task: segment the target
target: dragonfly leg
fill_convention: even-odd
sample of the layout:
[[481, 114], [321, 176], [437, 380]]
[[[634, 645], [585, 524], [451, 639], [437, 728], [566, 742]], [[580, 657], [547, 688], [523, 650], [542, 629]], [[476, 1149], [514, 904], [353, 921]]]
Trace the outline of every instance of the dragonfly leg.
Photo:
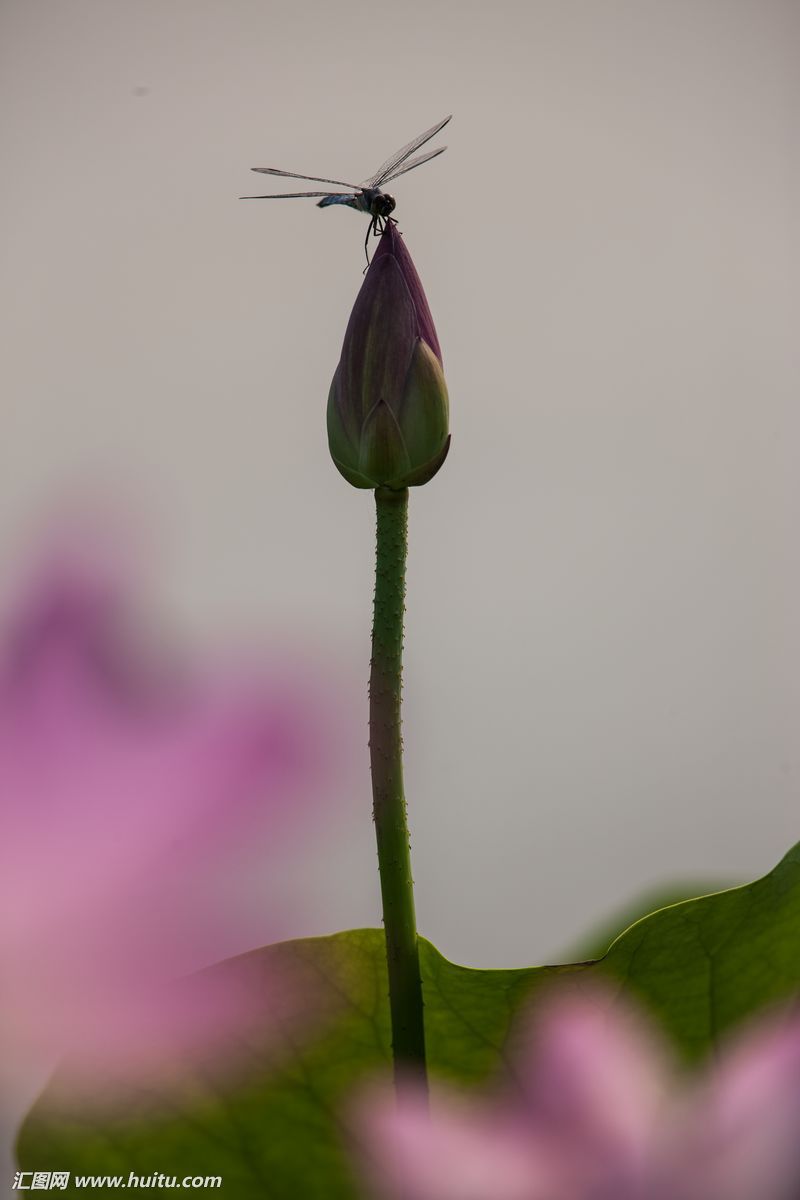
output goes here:
[[368, 245], [370, 234], [377, 236], [379, 217], [373, 216], [368, 227], [364, 245], [367, 264], [363, 272], [364, 274], [369, 267], [370, 261], [368, 250]]

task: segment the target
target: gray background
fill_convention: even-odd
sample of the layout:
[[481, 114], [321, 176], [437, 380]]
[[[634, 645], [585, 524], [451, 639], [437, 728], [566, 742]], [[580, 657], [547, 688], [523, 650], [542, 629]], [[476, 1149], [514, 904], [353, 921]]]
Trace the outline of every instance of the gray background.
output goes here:
[[34, 522], [75, 491], [122, 493], [142, 510], [162, 549], [155, 601], [190, 643], [295, 643], [341, 681], [358, 772], [351, 798], [286, 872], [299, 905], [287, 932], [312, 933], [379, 921], [361, 693], [367, 674], [373, 519], [371, 496], [348, 488], [327, 458], [323, 410], [350, 308], [361, 281], [364, 219], [347, 210], [317, 211], [310, 200], [238, 204], [238, 194], [270, 189], [247, 169], [258, 164], [361, 178], [408, 138], [451, 111], [447, 155], [394, 184], [398, 215], [439, 327], [452, 403], [453, 452], [433, 484], [412, 493], [406, 684], [407, 775], [421, 928], [451, 958], [476, 965], [521, 965], [553, 957], [596, 918], [652, 882], [687, 877], [749, 878], [769, 869], [797, 837], [800, 557], [797, 534], [800, 6], [788, 0], [565, 0], [524, 3], [277, 3], [259, 0], [4, 0], [0, 14], [3, 470], [0, 474], [0, 561], [10, 563]]

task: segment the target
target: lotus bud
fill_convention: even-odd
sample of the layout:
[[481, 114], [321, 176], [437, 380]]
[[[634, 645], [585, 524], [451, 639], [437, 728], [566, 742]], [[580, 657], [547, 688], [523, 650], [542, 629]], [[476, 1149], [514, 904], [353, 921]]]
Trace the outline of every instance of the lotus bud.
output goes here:
[[388, 221], [351, 313], [340, 358], [330, 390], [327, 413], [329, 447], [334, 463], [345, 479], [355, 487], [401, 489], [427, 483], [440, 468], [449, 450], [449, 408], [440, 347], [424, 291], [410, 256], [396, 225]]

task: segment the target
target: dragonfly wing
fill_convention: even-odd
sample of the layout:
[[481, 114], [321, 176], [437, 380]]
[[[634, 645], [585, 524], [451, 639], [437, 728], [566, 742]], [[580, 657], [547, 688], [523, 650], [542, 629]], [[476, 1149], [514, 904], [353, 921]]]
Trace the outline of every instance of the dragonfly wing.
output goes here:
[[375, 174], [360, 185], [362, 188], [371, 187], [379, 187], [412, 154], [434, 136], [452, 119], [448, 116], [414, 139], [384, 162]]
[[445, 151], [448, 147], [439, 147], [439, 148], [426, 152], [413, 158], [391, 174], [382, 180], [382, 184], [388, 183], [418, 166], [432, 159]]
[[[306, 192], [270, 194], [255, 196], [246, 196], [240, 197], [240, 199], [271, 198], [293, 198], [347, 196], [347, 193], [335, 193], [319, 191], [304, 191]], [[333, 201], [330, 202], [344, 202], [339, 200]]]
[[270, 175], [293, 178], [317, 182], [324, 182], [354, 190], [358, 190], [359, 185], [346, 182], [299, 174], [279, 169], [271, 168], [260, 168], [256, 167], [250, 169], [256, 172]]

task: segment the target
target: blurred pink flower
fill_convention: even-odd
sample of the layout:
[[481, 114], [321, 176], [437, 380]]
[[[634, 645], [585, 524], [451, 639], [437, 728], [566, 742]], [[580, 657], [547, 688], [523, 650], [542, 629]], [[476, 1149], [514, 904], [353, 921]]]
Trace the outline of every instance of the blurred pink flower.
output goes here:
[[430, 1109], [426, 1097], [409, 1084], [399, 1101], [384, 1090], [368, 1093], [356, 1107], [354, 1133], [370, 1195], [391, 1200], [615, 1200], [794, 1200], [800, 1192], [800, 1021], [774, 1017], [747, 1030], [694, 1079], [684, 1079], [653, 1028], [640, 1015], [602, 992], [552, 994], [525, 1025], [514, 1057], [515, 1081], [486, 1101], [436, 1091]]
[[[72, 1046], [102, 1056], [105, 1068], [122, 1047], [130, 1060], [143, 1052], [130, 1030], [135, 1024], [145, 1039], [195, 1033], [205, 1041], [224, 1020], [236, 1016], [245, 992], [211, 977], [181, 991], [180, 1004], [159, 999], [159, 985], [231, 953], [270, 941], [276, 933], [275, 913], [259, 913], [240, 885], [239, 870], [244, 855], [263, 842], [274, 856], [285, 853], [285, 833], [308, 820], [312, 800], [327, 783], [330, 765], [326, 707], [309, 679], [291, 670], [187, 672], [158, 644], [142, 635], [131, 613], [133, 575], [112, 541], [81, 536], [59, 539], [22, 592], [0, 640], [0, 976], [0, 1051], [41, 1056]], [[257, 998], [262, 1007], [269, 1005], [268, 991]]]

